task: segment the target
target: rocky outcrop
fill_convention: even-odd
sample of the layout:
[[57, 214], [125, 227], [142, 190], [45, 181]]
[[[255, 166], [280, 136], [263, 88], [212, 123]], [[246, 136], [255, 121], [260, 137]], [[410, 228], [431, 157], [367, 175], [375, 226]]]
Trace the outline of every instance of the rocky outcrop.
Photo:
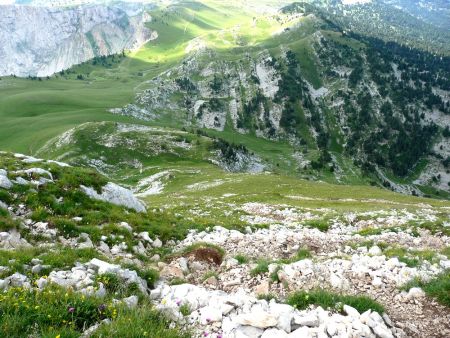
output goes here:
[[144, 26], [150, 18], [142, 8], [135, 5], [118, 4], [109, 6], [96, 5], [65, 8], [6, 5], [0, 6], [0, 57], [2, 61], [0, 65], [0, 75], [37, 76], [47, 76], [88, 60], [96, 56], [108, 55], [120, 52], [124, 49], [136, 49], [149, 40], [157, 36]]
[[144, 204], [133, 195], [133, 192], [118, 185], [110, 182], [102, 188], [102, 194], [97, 193], [94, 189], [87, 187], [83, 186], [79, 187], [91, 198], [99, 200], [108, 202], [116, 205], [123, 206], [128, 208], [133, 209], [139, 212], [145, 212], [146, 209]]

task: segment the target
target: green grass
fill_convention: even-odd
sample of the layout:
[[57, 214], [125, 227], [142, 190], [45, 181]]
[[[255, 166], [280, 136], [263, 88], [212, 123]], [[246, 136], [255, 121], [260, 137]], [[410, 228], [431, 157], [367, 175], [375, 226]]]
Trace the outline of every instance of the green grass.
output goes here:
[[435, 258], [436, 252], [429, 250], [408, 250], [404, 248], [400, 247], [394, 247], [388, 248], [382, 252], [389, 258], [394, 257], [398, 257], [399, 261], [405, 263], [409, 267], [416, 267], [420, 265], [423, 261], [427, 261], [431, 262]]
[[320, 306], [326, 309], [329, 308], [342, 311], [342, 305], [348, 305], [354, 308], [359, 312], [362, 313], [370, 309], [381, 314], [384, 312], [383, 306], [370, 298], [365, 296], [352, 296], [336, 294], [323, 290], [316, 290], [308, 292], [304, 291], [299, 291], [292, 294], [287, 298], [287, 303], [297, 309], [302, 310], [308, 308], [309, 305], [315, 305]]
[[50, 286], [41, 291], [18, 288], [11, 288], [0, 295], [0, 331], [5, 338], [17, 338], [33, 336], [46, 337], [79, 337], [85, 329], [105, 319], [111, 320], [110, 324], [101, 326], [94, 336], [99, 337], [123, 336], [130, 337], [141, 337], [145, 336], [152, 337], [185, 338], [190, 337], [189, 333], [185, 333], [177, 329], [169, 329], [169, 322], [160, 314], [155, 312], [149, 304], [145, 302], [141, 303], [140, 307], [132, 310], [112, 302], [113, 295], [109, 294], [104, 298], [83, 295], [57, 286]]
[[205, 281], [210, 278], [213, 277], [218, 278], [219, 276], [217, 272], [213, 271], [209, 271], [207, 272], [203, 275], [202, 280]]
[[441, 253], [449, 258], [450, 258], [450, 246], [448, 246], [444, 249], [443, 249]]
[[260, 300], [265, 300], [269, 302], [272, 300], [276, 300], [275, 301], [279, 302], [279, 301], [276, 295], [272, 294], [268, 293], [270, 294], [261, 294], [256, 297]]
[[[108, 259], [94, 249], [73, 249], [69, 247], [57, 247], [59, 246], [49, 249], [34, 247], [11, 251], [9, 250], [0, 250], [0, 266], [7, 266], [9, 269], [8, 275], [17, 272], [29, 274], [29, 271], [25, 270], [24, 265], [30, 265], [32, 258], [38, 258], [42, 260], [44, 265], [49, 265], [53, 269], [69, 269], [73, 267], [76, 262], [85, 263], [94, 258], [98, 258], [104, 260]], [[45, 269], [41, 271], [41, 276], [46, 274], [50, 271]]]
[[245, 264], [249, 262], [249, 258], [247, 256], [240, 254], [239, 254], [234, 257], [238, 262], [238, 263], [242, 265], [243, 264]]
[[20, 223], [16, 220], [13, 219], [7, 210], [0, 208], [0, 231], [9, 231], [9, 230], [18, 228], [18, 227]]
[[315, 228], [321, 231], [322, 232], [326, 232], [329, 230], [330, 226], [329, 221], [325, 220], [312, 220], [304, 223], [305, 226], [311, 228]]
[[288, 264], [299, 261], [305, 259], [311, 258], [313, 256], [312, 255], [311, 251], [307, 248], [300, 248], [296, 253], [296, 254], [289, 258], [280, 260], [280, 263], [287, 264]]
[[256, 267], [255, 267], [250, 271], [250, 275], [253, 277], [254, 277], [260, 274], [268, 273], [269, 271], [269, 266], [270, 262], [262, 259], [258, 261]]
[[92, 337], [98, 338], [105, 337], [119, 337], [140, 338], [144, 337], [157, 338], [187, 338], [191, 337], [190, 333], [178, 328], [170, 328], [170, 321], [157, 312], [149, 305], [145, 305], [145, 306], [130, 310], [125, 309], [119, 310], [117, 320], [115, 320], [110, 324], [101, 326], [99, 330], [94, 333]]

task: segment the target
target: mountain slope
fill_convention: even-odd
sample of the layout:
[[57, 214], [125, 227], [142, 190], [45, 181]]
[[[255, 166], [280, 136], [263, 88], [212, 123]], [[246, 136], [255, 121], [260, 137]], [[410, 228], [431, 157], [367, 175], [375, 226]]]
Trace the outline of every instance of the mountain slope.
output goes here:
[[143, 12], [141, 7], [123, 5], [111, 6], [83, 6], [68, 9], [10, 5], [0, 6], [0, 38], [1, 43], [0, 54], [2, 61], [0, 68], [0, 75], [35, 76], [48, 76], [97, 56], [108, 55], [118, 53], [125, 49], [136, 49], [155, 36], [144, 25], [150, 18]]
[[[9, 78], [3, 81], [5, 95], [0, 113], [5, 117], [3, 136], [7, 149], [37, 152], [49, 157], [57, 156], [81, 164], [94, 163], [102, 158], [102, 141], [86, 153], [84, 141], [76, 136], [62, 150], [52, 146], [39, 150], [51, 138], [57, 145], [62, 132], [88, 121], [113, 121], [128, 122], [140, 120], [147, 125], [184, 129], [189, 135], [202, 134], [210, 138], [217, 137], [222, 149], [217, 149], [228, 160], [242, 156], [242, 149], [251, 154], [243, 160], [256, 159], [264, 169], [293, 176], [349, 184], [375, 184], [407, 193], [448, 197], [449, 172], [448, 118], [449, 106], [448, 59], [344, 30], [336, 16], [308, 3], [299, 3], [274, 11], [255, 13], [249, 4], [224, 5], [215, 1], [178, 3], [151, 10], [153, 20], [147, 25], [150, 30], [158, 32], [159, 37], [135, 53], [92, 60], [42, 82]], [[126, 145], [119, 142], [111, 147], [119, 153], [124, 152]], [[224, 165], [227, 169], [251, 167]], [[172, 147], [168, 139], [167, 149]], [[187, 159], [192, 155], [182, 154]]]

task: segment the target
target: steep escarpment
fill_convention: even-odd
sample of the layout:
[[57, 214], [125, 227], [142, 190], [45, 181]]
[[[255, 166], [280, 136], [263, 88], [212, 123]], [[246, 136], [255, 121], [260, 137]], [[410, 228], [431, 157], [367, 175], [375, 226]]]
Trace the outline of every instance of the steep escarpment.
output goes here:
[[0, 67], [0, 75], [35, 76], [47, 76], [88, 60], [96, 56], [108, 55], [120, 52], [125, 49], [136, 49], [155, 36], [144, 24], [151, 18], [140, 8], [118, 6], [102, 6], [98, 5], [67, 8], [54, 8], [12, 5], [1, 6], [0, 15], [0, 56], [2, 60]]

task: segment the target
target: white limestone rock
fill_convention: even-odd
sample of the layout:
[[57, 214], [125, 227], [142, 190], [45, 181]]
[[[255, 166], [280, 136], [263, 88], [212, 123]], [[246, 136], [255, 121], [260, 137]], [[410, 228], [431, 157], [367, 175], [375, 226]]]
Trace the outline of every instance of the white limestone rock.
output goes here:
[[110, 182], [104, 186], [101, 194], [98, 193], [92, 188], [81, 185], [80, 187], [84, 193], [88, 195], [91, 198], [111, 203], [117, 205], [127, 207], [127, 208], [136, 210], [138, 212], [145, 212], [146, 208], [143, 202], [142, 202], [134, 196], [132, 191], [122, 187], [114, 183]]
[[0, 188], [7, 189], [7, 190], [12, 188], [13, 187], [13, 183], [8, 179], [6, 171], [2, 169], [2, 170], [0, 173]]

